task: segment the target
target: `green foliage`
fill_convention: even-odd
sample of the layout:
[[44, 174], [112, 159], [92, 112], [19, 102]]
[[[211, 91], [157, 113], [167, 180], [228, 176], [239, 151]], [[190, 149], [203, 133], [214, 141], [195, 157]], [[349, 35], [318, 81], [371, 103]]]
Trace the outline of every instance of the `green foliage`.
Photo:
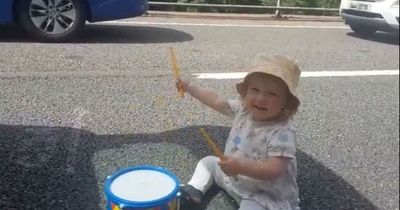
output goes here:
[[265, 6], [276, 6], [277, 4], [277, 0], [262, 0], [262, 5]]
[[339, 7], [340, 3], [340, 0], [283, 0], [281, 3], [282, 6], [287, 6], [306, 7], [312, 7], [331, 8], [335, 8]]
[[[156, 0], [159, 2], [175, 2], [186, 3], [217, 4], [227, 4], [248, 5], [257, 5], [276, 6], [277, 2], [277, 0]], [[339, 7], [340, 3], [340, 0], [281, 0], [281, 5], [283, 6], [287, 6], [310, 7], [316, 7], [335, 8]]]
[[[242, 5], [256, 5], [273, 6], [277, 6], [277, 0], [156, 0], [154, 1], [165, 2], [192, 3], [205, 4], [221, 4]], [[340, 0], [281, 0], [280, 6], [308, 7], [333, 8], [338, 8], [340, 4]], [[221, 9], [201, 8], [203, 7], [197, 8], [191, 8], [176, 6], [177, 7], [161, 8], [156, 8], [163, 10], [181, 11], [204, 12], [228, 12], [251, 13], [264, 13], [270, 11], [262, 11], [255, 9], [239, 9], [241, 10], [235, 9], [236, 10], [230, 9]], [[322, 12], [309, 11], [306, 13], [317, 14]]]

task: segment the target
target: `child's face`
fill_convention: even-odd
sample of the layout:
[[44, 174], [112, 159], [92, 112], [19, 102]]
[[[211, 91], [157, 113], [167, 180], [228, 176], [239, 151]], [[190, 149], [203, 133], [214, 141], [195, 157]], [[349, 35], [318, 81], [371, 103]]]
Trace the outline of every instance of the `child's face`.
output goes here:
[[283, 114], [282, 110], [286, 107], [288, 95], [288, 91], [287, 87], [283, 81], [275, 77], [263, 74], [259, 74], [255, 73], [255, 74], [249, 76], [247, 85], [248, 83], [247, 91], [245, 97], [245, 105], [247, 109], [253, 116], [254, 120], [258, 121], [267, 120], [273, 120], [279, 118]]

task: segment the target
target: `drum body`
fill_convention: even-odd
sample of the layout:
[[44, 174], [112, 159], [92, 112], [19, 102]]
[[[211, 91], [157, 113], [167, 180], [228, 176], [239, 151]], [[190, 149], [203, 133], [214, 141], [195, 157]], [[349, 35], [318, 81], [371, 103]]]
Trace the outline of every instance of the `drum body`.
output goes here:
[[104, 188], [106, 199], [106, 209], [109, 210], [179, 210], [179, 198], [180, 194], [179, 189], [179, 182], [175, 175], [163, 168], [154, 166], [145, 165], [143, 166], [138, 166], [126, 168], [118, 171], [106, 179]]

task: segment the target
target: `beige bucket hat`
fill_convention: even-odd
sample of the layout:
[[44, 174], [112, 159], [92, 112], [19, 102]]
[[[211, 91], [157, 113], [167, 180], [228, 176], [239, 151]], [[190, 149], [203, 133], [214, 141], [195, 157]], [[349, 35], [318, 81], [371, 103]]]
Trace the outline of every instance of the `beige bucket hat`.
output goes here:
[[256, 65], [250, 68], [249, 72], [241, 82], [236, 85], [236, 88], [241, 97], [245, 97], [245, 94], [247, 90], [247, 81], [249, 76], [255, 73], [263, 73], [271, 75], [276, 77], [282, 80], [287, 86], [290, 93], [290, 99], [289, 104], [287, 108], [289, 112], [296, 112], [300, 102], [298, 98], [296, 93], [299, 80], [301, 72], [299, 67], [293, 61], [286, 57], [281, 55], [275, 55], [273, 56], [267, 56], [259, 57], [257, 61]]

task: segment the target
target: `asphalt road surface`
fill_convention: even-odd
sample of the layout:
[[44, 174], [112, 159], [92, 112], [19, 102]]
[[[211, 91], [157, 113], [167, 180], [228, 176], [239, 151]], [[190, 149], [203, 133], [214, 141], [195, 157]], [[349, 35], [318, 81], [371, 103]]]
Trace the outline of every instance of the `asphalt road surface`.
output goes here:
[[[296, 59], [305, 74], [301, 79], [299, 93], [302, 104], [296, 117], [300, 197], [302, 209], [377, 209], [394, 210], [399, 208], [399, 44], [397, 35], [380, 33], [368, 38], [357, 36], [340, 22], [258, 21], [222, 20], [143, 17], [113, 22], [88, 25], [82, 36], [72, 43], [56, 44], [34, 43], [19, 28], [0, 26], [0, 210], [51, 209], [104, 209], [104, 179], [119, 169], [131, 166], [146, 164], [164, 167], [176, 174], [182, 183], [188, 182], [198, 160], [210, 153], [198, 129], [202, 127], [222, 146], [229, 132], [230, 121], [187, 96], [178, 99], [174, 86], [168, 47], [175, 47], [184, 76], [205, 87], [215, 89], [228, 98], [238, 97], [233, 85], [240, 80], [231, 77], [200, 79], [198, 74], [243, 72], [256, 56], [263, 54], [280, 53]], [[207, 210], [233, 210], [237, 208], [234, 203], [224, 192], [214, 189], [207, 195]], [[347, 76], [339, 76], [333, 71], [350, 72]], [[365, 76], [370, 71], [378, 71], [376, 75]], [[328, 72], [328, 76], [319, 73]]]

